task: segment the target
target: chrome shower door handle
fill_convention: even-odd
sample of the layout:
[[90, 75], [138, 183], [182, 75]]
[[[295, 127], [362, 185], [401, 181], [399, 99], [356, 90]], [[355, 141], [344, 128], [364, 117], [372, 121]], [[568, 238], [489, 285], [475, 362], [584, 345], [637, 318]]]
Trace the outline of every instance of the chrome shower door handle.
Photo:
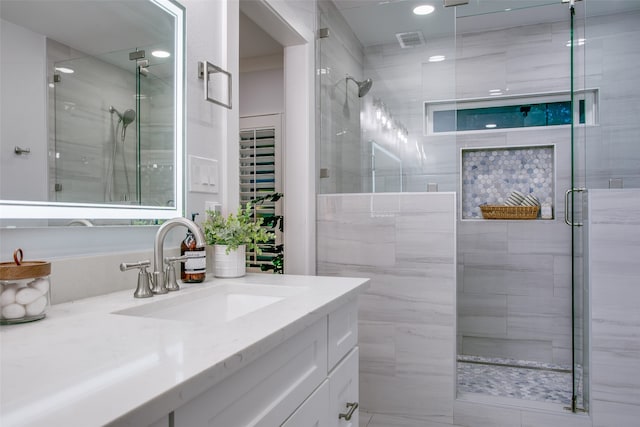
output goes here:
[[[582, 192], [586, 191], [586, 188], [571, 188], [565, 192], [565, 206], [564, 219], [566, 224], [570, 226], [581, 226], [584, 224], [580, 222], [578, 223], [573, 223], [569, 217], [569, 196], [574, 192]], [[570, 208], [573, 209], [573, 203]]]

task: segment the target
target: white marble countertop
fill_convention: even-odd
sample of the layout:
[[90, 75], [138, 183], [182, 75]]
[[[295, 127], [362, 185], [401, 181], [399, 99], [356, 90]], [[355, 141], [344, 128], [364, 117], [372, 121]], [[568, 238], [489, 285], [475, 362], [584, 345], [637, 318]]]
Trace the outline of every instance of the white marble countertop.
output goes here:
[[[86, 426], [111, 424], [138, 426], [151, 424], [332, 311], [365, 289], [368, 279], [286, 275], [251, 274], [239, 279], [210, 279], [200, 284], [183, 284], [181, 291], [145, 299], [134, 299], [132, 290], [51, 306], [45, 319], [27, 324], [0, 327], [0, 423], [3, 427], [16, 426]], [[198, 321], [200, 313], [190, 313], [190, 320], [175, 320], [119, 314], [114, 312], [166, 301], [169, 306], [172, 299], [211, 294], [230, 285], [237, 293], [245, 289], [248, 295], [259, 286], [270, 291], [286, 288], [288, 297], [228, 322]], [[205, 312], [201, 319], [208, 319]]]

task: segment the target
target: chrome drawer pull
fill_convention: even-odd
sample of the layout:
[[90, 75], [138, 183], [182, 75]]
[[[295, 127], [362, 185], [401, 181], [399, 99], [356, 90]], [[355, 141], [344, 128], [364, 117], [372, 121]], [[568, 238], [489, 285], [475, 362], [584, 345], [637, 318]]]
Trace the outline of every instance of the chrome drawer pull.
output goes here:
[[349, 409], [347, 413], [340, 413], [339, 415], [339, 419], [340, 419], [344, 418], [346, 421], [350, 421], [353, 415], [353, 414], [358, 407], [360, 405], [356, 402], [347, 402], [345, 406]]

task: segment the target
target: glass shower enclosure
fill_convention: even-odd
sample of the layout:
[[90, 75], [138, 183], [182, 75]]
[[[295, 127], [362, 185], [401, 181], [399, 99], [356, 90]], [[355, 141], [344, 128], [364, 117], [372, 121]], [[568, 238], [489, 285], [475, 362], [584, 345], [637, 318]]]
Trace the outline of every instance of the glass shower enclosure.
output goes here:
[[[318, 194], [445, 191], [456, 192], [458, 203], [457, 234], [457, 397], [487, 396], [577, 412], [589, 410], [589, 345], [590, 325], [586, 227], [588, 188], [639, 187], [640, 171], [637, 146], [639, 81], [635, 71], [640, 4], [635, 1], [487, 1], [479, 0], [454, 8], [446, 8], [421, 32], [399, 33], [389, 40], [369, 24], [380, 10], [386, 20], [397, 17], [403, 2], [350, 4], [319, 2], [318, 21], [321, 30], [316, 50], [318, 121]], [[503, 205], [516, 190], [541, 204], [535, 220], [484, 219], [481, 204]], [[372, 78], [371, 90], [363, 97], [348, 76], [354, 76], [356, 82]], [[384, 159], [385, 167], [378, 169], [378, 159]]]
[[131, 205], [174, 206], [174, 139], [173, 118], [174, 112], [173, 59], [155, 59], [141, 47], [94, 56], [83, 54], [69, 55], [69, 48], [48, 39], [48, 55], [51, 80], [49, 84], [49, 108], [50, 200], [59, 202], [104, 203]]
[[[584, 3], [541, 2], [516, 5], [507, 9], [489, 1], [480, 9], [460, 7], [456, 11], [455, 110], [454, 126], [456, 145], [460, 153], [458, 261], [458, 395], [481, 394], [543, 402], [574, 411], [586, 410], [588, 402], [587, 355], [588, 318], [583, 260], [582, 198], [579, 192], [570, 190], [583, 187], [585, 173], [582, 142], [585, 129], [597, 125], [597, 88], [585, 88], [584, 69]], [[510, 218], [486, 220], [478, 208], [480, 204], [499, 205], [511, 203], [514, 193], [532, 197], [541, 207], [536, 218], [527, 221]], [[438, 131], [438, 115], [427, 113], [434, 124], [434, 136]], [[491, 28], [482, 25], [491, 20]], [[426, 108], [440, 109], [438, 104]]]

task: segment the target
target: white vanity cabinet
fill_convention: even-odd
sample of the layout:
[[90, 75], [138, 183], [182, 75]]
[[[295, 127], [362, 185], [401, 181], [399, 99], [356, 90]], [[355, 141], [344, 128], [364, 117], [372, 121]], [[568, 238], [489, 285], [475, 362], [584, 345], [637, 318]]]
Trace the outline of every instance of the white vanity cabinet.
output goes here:
[[358, 411], [356, 406], [351, 412], [350, 420], [339, 419], [339, 413], [349, 414], [346, 404], [358, 402], [357, 300], [352, 299], [304, 330], [268, 352], [203, 393], [174, 411], [172, 424], [176, 427], [208, 426], [213, 427], [273, 427], [277, 426], [294, 427], [345, 427], [358, 425]]
[[329, 427], [359, 427], [359, 380], [358, 376], [359, 360], [359, 350], [356, 346], [349, 353], [329, 374], [330, 411], [332, 418]]

